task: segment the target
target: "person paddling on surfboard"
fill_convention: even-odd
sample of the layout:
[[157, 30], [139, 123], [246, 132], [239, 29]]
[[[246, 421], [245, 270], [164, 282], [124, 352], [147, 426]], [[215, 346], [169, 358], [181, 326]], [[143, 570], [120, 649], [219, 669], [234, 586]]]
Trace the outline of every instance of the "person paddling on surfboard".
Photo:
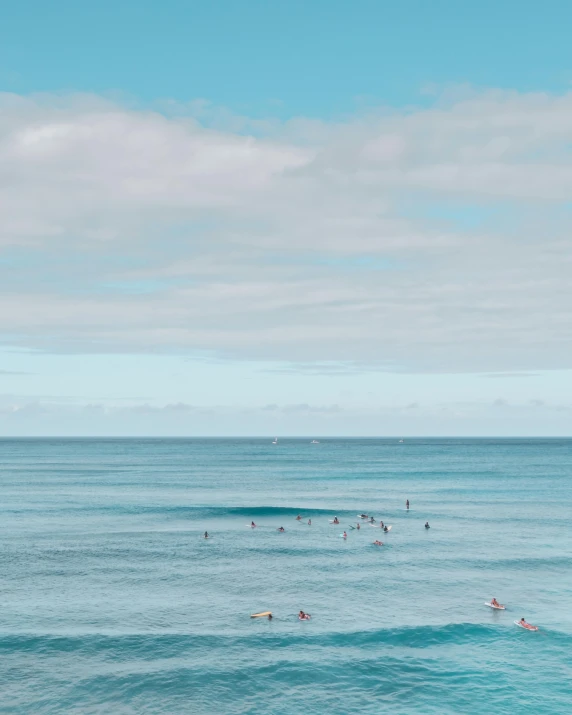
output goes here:
[[383, 546], [383, 542], [382, 542], [378, 540], [377, 540], [373, 542], [373, 544], [379, 546]]
[[277, 529], [277, 531], [282, 532], [286, 531], [285, 530], [284, 527], [281, 526], [281, 527]]
[[331, 523], [335, 524], [339, 524], [339, 521], [337, 516], [335, 516], [333, 522]]
[[305, 613], [303, 610], [300, 610], [299, 615], [298, 613], [299, 620], [310, 620], [311, 617], [310, 614]]
[[531, 630], [538, 630], [538, 628], [527, 622], [522, 617], [518, 623], [521, 627]]

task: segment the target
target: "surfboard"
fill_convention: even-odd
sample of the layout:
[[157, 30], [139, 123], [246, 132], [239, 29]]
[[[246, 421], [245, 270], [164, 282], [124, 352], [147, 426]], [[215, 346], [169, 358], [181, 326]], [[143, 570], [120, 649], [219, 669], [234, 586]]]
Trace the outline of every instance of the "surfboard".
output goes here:
[[485, 602], [484, 606], [485, 605], [493, 609], [498, 610], [505, 610], [505, 606], [503, 605], [496, 606], [489, 602]]
[[253, 614], [249, 617], [254, 618], [266, 617], [272, 614], [272, 612], [268, 611], [267, 612], [263, 612], [255, 614]]
[[345, 537], [344, 534], [340, 534], [340, 536], [339, 534], [340, 538], [347, 538], [347, 534]]
[[301, 621], [309, 621], [311, 617], [310, 616], [302, 617], [298, 616], [298, 619]]
[[366, 515], [367, 516], [362, 516], [361, 514], [356, 516], [361, 519], [365, 519], [370, 518]]
[[339, 524], [339, 520], [338, 522], [336, 522], [333, 520], [329, 520], [329, 523], [334, 524]]
[[526, 630], [531, 631], [538, 631], [538, 627], [533, 626], [531, 627], [527, 627], [523, 625], [518, 621], [514, 621], [515, 625], [516, 625]]

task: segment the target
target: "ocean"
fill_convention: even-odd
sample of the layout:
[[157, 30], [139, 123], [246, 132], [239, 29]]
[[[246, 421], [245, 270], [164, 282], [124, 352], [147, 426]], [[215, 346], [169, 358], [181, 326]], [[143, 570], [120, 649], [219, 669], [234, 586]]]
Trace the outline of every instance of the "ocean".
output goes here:
[[[280, 439], [276, 446], [268, 439], [3, 439], [0, 444], [0, 713], [158, 714], [345, 714], [352, 713], [569, 714], [572, 710], [572, 439], [365, 439]], [[362, 511], [393, 526], [388, 535], [366, 524], [353, 530]], [[513, 625], [522, 616], [540, 628], [531, 633]], [[495, 596], [507, 610], [494, 611], [483, 604]], [[273, 611], [273, 620], [249, 618], [261, 611]], [[300, 608], [312, 615], [310, 622], [297, 620]]]

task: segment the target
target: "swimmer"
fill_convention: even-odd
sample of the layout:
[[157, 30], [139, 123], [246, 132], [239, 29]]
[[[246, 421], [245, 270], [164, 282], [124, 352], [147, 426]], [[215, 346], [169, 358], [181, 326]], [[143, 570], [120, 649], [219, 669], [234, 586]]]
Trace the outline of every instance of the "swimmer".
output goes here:
[[308, 525], [311, 525], [311, 519], [308, 520]]
[[380, 522], [380, 528], [384, 528], [384, 523], [381, 519]]
[[347, 538], [347, 534], [345, 530], [342, 535], [345, 540]]
[[377, 540], [373, 542], [373, 544], [379, 546], [383, 546], [383, 542], [382, 542], [378, 540]]
[[281, 526], [281, 527], [277, 529], [277, 531], [282, 532], [286, 531], [285, 530], [284, 527]]
[[527, 622], [526, 622], [524, 618], [520, 618], [519, 625], [527, 629], [532, 630], [538, 630], [538, 628]]
[[204, 536], [205, 539], [210, 538], [208, 533], [209, 532], [205, 531]]
[[361, 526], [360, 528], [360, 523], [358, 522], [356, 526], [357, 530], [360, 530]]
[[302, 518], [299, 514], [296, 518], [296, 520], [300, 521]]
[[410, 507], [409, 501], [407, 498], [406, 503], [406, 509], [409, 510], [409, 505]]
[[429, 522], [427, 521], [425, 525], [425, 528], [428, 529], [430, 528]]

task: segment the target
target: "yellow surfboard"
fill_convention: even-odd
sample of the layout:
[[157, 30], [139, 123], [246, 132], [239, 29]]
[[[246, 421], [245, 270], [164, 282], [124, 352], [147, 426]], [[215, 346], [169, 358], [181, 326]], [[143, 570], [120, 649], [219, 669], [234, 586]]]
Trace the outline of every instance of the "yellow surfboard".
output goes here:
[[272, 612], [268, 611], [267, 612], [263, 612], [255, 614], [252, 614], [251, 617], [252, 618], [266, 617], [272, 614]]

